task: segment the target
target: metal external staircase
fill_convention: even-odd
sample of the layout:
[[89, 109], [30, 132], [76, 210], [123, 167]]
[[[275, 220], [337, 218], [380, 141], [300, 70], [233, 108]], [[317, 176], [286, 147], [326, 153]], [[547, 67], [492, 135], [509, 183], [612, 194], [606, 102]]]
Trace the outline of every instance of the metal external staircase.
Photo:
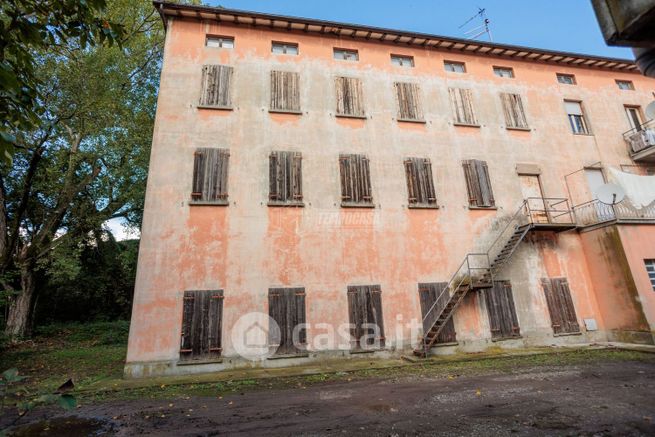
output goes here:
[[[537, 230], [547, 230], [557, 232], [575, 228], [576, 224], [567, 199], [541, 198], [529, 198], [524, 201], [499, 233], [487, 251], [483, 253], [468, 253], [459, 267], [423, 318], [423, 325], [432, 327], [424, 332], [420, 345], [413, 353], [418, 356], [426, 357], [438, 338], [439, 334], [469, 291], [492, 288], [494, 276], [510, 259], [519, 245], [530, 231]], [[439, 305], [446, 292], [449, 297], [445, 305]]]

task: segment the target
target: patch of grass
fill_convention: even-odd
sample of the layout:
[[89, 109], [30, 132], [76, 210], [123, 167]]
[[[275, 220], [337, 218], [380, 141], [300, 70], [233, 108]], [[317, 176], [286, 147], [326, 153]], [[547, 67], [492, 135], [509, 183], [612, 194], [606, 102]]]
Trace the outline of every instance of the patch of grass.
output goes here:
[[170, 385], [161, 385], [141, 388], [127, 389], [111, 392], [82, 393], [81, 398], [85, 403], [101, 400], [140, 399], [185, 399], [193, 396], [210, 397], [217, 397], [259, 390], [304, 388], [315, 385], [371, 379], [387, 379], [392, 380], [418, 378], [436, 378], [451, 379], [468, 376], [487, 375], [506, 373], [517, 373], [555, 369], [562, 366], [573, 366], [605, 362], [626, 361], [655, 361], [655, 355], [641, 352], [602, 349], [604, 350], [578, 350], [561, 352], [459, 361], [441, 361], [437, 360], [423, 361], [413, 364], [381, 369], [368, 369], [345, 372], [321, 373], [310, 375], [228, 381], [213, 383], [201, 383]]
[[38, 328], [33, 338], [29, 340], [10, 345], [0, 353], [0, 371], [14, 367], [18, 369], [21, 375], [27, 376], [26, 384], [29, 389], [35, 392], [50, 392], [71, 377], [78, 388], [103, 379], [121, 377], [126, 353], [127, 333], [129, 329], [129, 322], [125, 321], [82, 324], [52, 325]]

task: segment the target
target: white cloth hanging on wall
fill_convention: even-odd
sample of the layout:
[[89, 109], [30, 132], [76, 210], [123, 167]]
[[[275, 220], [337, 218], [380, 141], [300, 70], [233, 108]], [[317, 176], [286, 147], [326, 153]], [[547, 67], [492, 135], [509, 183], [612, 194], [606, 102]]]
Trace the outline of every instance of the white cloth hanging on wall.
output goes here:
[[626, 196], [635, 207], [642, 208], [649, 205], [655, 201], [655, 176], [644, 176], [627, 173], [615, 168], [610, 167], [609, 172], [610, 180], [620, 186], [625, 190]]

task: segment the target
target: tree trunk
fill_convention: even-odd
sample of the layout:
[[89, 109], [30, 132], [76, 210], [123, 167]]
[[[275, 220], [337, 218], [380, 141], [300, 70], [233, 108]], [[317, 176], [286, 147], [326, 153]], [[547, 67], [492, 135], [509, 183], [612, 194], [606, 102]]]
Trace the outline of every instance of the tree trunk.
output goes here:
[[21, 288], [20, 293], [10, 298], [5, 333], [11, 337], [26, 337], [31, 335], [33, 325], [32, 325], [35, 306], [36, 290], [34, 267], [31, 262], [21, 266]]

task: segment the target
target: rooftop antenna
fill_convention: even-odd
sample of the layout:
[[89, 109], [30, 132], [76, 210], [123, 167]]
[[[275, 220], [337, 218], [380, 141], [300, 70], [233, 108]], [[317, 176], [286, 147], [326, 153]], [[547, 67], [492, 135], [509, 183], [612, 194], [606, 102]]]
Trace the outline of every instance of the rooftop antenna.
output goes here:
[[476, 39], [482, 35], [487, 34], [490, 41], [494, 41], [493, 40], [491, 32], [489, 25], [490, 21], [486, 16], [486, 8], [482, 8], [478, 7], [478, 12], [461, 25], [459, 26], [460, 30], [462, 28], [475, 19], [479, 17], [482, 21], [482, 24], [469, 30], [464, 32], [464, 33], [468, 39]]

